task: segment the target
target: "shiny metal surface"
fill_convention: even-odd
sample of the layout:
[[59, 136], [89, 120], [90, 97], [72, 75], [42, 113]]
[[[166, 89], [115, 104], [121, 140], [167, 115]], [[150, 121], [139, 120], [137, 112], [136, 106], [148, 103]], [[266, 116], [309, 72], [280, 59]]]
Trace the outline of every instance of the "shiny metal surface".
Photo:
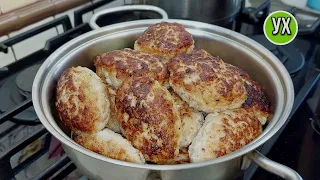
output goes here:
[[73, 141], [70, 137], [70, 132], [60, 122], [56, 114], [54, 104], [55, 100], [54, 96], [56, 83], [62, 72], [69, 67], [78, 65], [93, 68], [93, 61], [96, 55], [108, 51], [128, 47], [132, 48], [135, 40], [151, 25], [164, 20], [159, 20], [143, 20], [121, 23], [109, 26], [87, 33], [72, 40], [61, 47], [50, 56], [42, 65], [37, 74], [33, 84], [32, 94], [34, 107], [38, 116], [42, 123], [48, 130], [52, 134], [62, 142], [66, 152], [81, 171], [82, 170], [89, 179], [142, 179], [150, 173], [156, 173], [160, 174], [163, 180], [183, 179], [228, 179], [235, 178], [241, 172], [241, 168], [247, 167], [242, 165], [244, 155], [252, 151], [269, 139], [279, 130], [286, 120], [292, 108], [294, 97], [294, 88], [290, 77], [287, 71], [281, 63], [272, 53], [256, 42], [240, 34], [233, 31], [209, 24], [192, 21], [170, 19], [165, 21], [182, 23], [192, 35], [195, 40], [195, 47], [205, 49], [215, 56], [219, 56], [227, 62], [238, 66], [249, 73], [253, 79], [259, 82], [263, 87], [272, 104], [272, 115], [269, 123], [260, 136], [252, 142], [239, 150], [219, 158], [205, 162], [176, 165], [163, 165], [137, 164], [115, 160], [99, 155], [80, 146]]
[[247, 154], [248, 157], [250, 158], [261, 167], [268, 171], [277, 175], [285, 179], [290, 180], [302, 180], [302, 177], [295, 171], [290, 168], [278, 163], [271, 160], [267, 158], [257, 151], [256, 150]]
[[240, 9], [242, 0], [132, 0], [132, 4], [140, 4], [153, 5], [161, 8], [165, 10], [168, 14], [170, 19], [181, 19], [199, 21], [219, 25], [225, 25], [232, 21], [238, 13]]
[[94, 30], [101, 28], [96, 24], [97, 19], [103, 15], [105, 15], [117, 12], [134, 11], [150, 11], [158, 13], [160, 16], [161, 14], [162, 19], [168, 19], [168, 14], [162, 9], [158, 7], [150, 5], [125, 5], [127, 6], [122, 6], [118, 7], [110, 8], [105, 9], [94, 14], [90, 20], [89, 24], [92, 29], [96, 29]]

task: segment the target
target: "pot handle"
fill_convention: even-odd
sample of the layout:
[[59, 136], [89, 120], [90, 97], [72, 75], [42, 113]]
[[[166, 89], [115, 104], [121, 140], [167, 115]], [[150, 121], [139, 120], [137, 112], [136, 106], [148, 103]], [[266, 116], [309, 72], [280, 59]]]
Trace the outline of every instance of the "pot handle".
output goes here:
[[270, 172], [283, 178], [287, 180], [303, 180], [303, 179], [297, 172], [292, 169], [288, 167], [271, 160], [264, 156], [259, 152], [256, 150], [253, 151], [247, 154], [247, 156], [262, 168], [269, 172]]
[[168, 19], [168, 14], [162, 9], [158, 7], [150, 5], [127, 5], [123, 6], [117, 7], [105, 9], [94, 14], [90, 20], [89, 24], [92, 29], [97, 30], [95, 29], [100, 29], [101, 27], [97, 25], [96, 21], [100, 16], [117, 12], [132, 11], [150, 11], [155, 12], [161, 15], [162, 17], [162, 19]]

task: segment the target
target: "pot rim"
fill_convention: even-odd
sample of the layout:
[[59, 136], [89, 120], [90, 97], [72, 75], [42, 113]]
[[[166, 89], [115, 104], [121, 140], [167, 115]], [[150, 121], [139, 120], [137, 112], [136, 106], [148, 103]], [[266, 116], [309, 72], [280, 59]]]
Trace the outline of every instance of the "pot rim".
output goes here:
[[[294, 99], [294, 90], [292, 81], [289, 74], [281, 62], [271, 52], [261, 45], [253, 40], [241, 34], [228, 29], [205, 23], [187, 20], [169, 19], [164, 21], [170, 22], [177, 22], [182, 24], [185, 26], [191, 26], [192, 28], [210, 31], [211, 28], [217, 31], [227, 38], [232, 38], [232, 40], [237, 41], [245, 46], [250, 48], [251, 51], [263, 59], [268, 57], [269, 63], [265, 62], [266, 66], [270, 72], [275, 84], [280, 84], [282, 92], [287, 97], [280, 97], [282, 100], [282, 111], [279, 117], [273, 117], [273, 119], [268, 126], [260, 136], [245, 146], [238, 150], [224, 156], [215, 159], [202, 162], [192, 163], [187, 164], [169, 165], [138, 164], [112, 159], [98, 154], [84, 148], [76, 143], [60, 129], [52, 117], [48, 117], [50, 112], [43, 99], [43, 84], [45, 84], [48, 79], [46, 73], [50, 67], [51, 64], [57, 61], [57, 57], [66, 49], [70, 49], [75, 43], [92, 36], [105, 32], [118, 30], [125, 31], [129, 30], [124, 28], [139, 25], [144, 25], [145, 29], [149, 25], [165, 20], [162, 19], [154, 19], [152, 20], [139, 20], [120, 23], [104, 27], [100, 29], [91, 31], [71, 40], [52, 53], [41, 66], [37, 73], [33, 83], [32, 92], [32, 97], [34, 108], [41, 122], [49, 132], [65, 145], [87, 156], [93, 157], [98, 160], [107, 162], [118, 165], [135, 168], [139, 168], [153, 170], [177, 170], [193, 168], [197, 168], [209, 165], [221, 163], [244, 155], [260, 146], [273, 136], [282, 126], [286, 121], [292, 108]], [[72, 51], [74, 51], [85, 43], [73, 48]], [[87, 42], [93, 41], [100, 37], [96, 37]], [[271, 65], [275, 66], [272, 69]], [[67, 52], [64, 56], [68, 54]], [[276, 68], [277, 74], [275, 71]]]

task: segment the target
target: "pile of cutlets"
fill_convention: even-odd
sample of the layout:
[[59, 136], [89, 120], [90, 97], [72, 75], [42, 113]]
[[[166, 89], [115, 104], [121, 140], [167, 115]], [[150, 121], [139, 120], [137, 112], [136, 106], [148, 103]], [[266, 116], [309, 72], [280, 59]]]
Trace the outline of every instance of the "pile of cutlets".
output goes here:
[[56, 92], [56, 109], [62, 122], [76, 134], [75, 142], [92, 151], [110, 158], [134, 163], [175, 164], [206, 161], [220, 157], [237, 150], [254, 140], [262, 133], [262, 127], [267, 121], [270, 109], [268, 100], [261, 87], [258, 83], [252, 80], [248, 74], [239, 68], [225, 62], [202, 49], [194, 49], [194, 40], [181, 24], [175, 23], [161, 22], [151, 26], [135, 41], [134, 50], [128, 48], [120, 50], [115, 50], [98, 55], [94, 61], [96, 72], [84, 67], [73, 67], [64, 71], [58, 82]]

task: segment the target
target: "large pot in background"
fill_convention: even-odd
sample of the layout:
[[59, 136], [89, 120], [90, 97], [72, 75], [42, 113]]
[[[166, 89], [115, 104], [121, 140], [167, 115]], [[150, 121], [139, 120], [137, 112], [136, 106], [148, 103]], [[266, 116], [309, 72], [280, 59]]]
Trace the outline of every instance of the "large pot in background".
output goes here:
[[223, 26], [228, 24], [234, 20], [237, 16], [241, 8], [242, 0], [132, 0], [132, 4], [138, 4], [153, 5], [159, 7], [163, 9], [167, 12], [170, 19], [181, 19], [198, 21]]
[[[239, 176], [253, 161], [266, 170], [286, 179], [298, 180], [302, 179], [297, 172], [285, 166], [267, 159], [255, 149], [272, 137], [283, 125], [289, 116], [294, 100], [294, 90], [291, 78], [279, 59], [261, 45], [247, 37], [236, 32], [210, 24], [193, 21], [169, 19], [162, 9], [152, 6], [140, 6], [126, 6], [108, 9], [98, 12], [91, 18], [90, 25], [95, 30], [75, 38], [58, 49], [43, 63], [34, 80], [32, 91], [33, 106], [41, 122], [52, 135], [62, 142], [64, 150], [78, 168], [90, 179], [127, 180], [153, 180], [159, 176], [162, 180], [192, 180], [196, 179], [209, 180], [233, 179]], [[210, 161], [195, 163], [175, 165], [136, 164], [108, 158], [88, 150], [74, 142], [71, 137], [71, 132], [60, 122], [55, 109], [55, 89], [57, 82], [63, 71], [72, 66], [84, 66], [94, 69], [93, 60], [98, 54], [117, 49], [122, 49], [128, 47], [132, 48], [135, 40], [151, 25], [164, 20], [170, 22], [176, 22], [182, 24], [192, 35], [195, 41], [195, 46], [206, 50], [211, 54], [220, 56], [225, 61], [241, 68], [250, 74], [252, 78], [260, 83], [263, 87], [272, 105], [272, 115], [267, 126], [259, 137], [244, 147], [234, 152]], [[115, 24], [100, 29], [95, 21], [102, 15], [129, 10], [155, 11], [165, 19], [149, 20], [141, 20]]]

